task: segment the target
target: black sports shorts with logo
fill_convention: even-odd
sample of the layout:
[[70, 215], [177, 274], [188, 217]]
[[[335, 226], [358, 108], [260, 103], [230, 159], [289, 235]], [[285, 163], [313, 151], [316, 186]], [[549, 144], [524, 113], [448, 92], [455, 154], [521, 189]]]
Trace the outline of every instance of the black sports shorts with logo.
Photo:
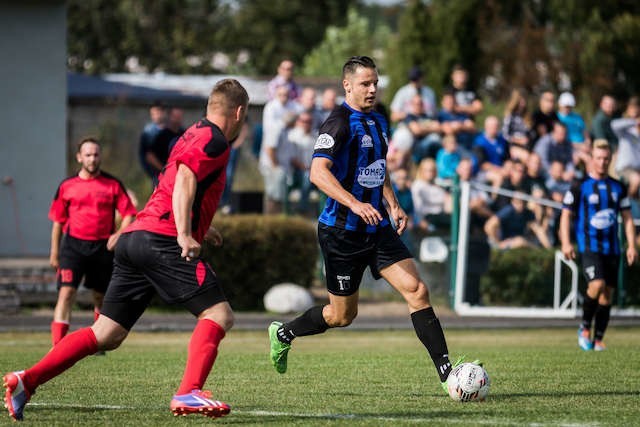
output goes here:
[[85, 278], [84, 283], [85, 287], [101, 293], [105, 293], [112, 273], [114, 253], [106, 249], [107, 240], [100, 240], [94, 241], [79, 239], [73, 237], [65, 233], [61, 243], [59, 258], [59, 267], [57, 273], [57, 288], [59, 289], [63, 286], [70, 286], [77, 289], [79, 286], [83, 277]]
[[116, 246], [114, 269], [110, 284], [104, 299], [101, 313], [130, 330], [142, 314], [156, 293], [167, 303], [181, 305], [187, 309], [195, 316], [215, 304], [227, 300], [218, 282], [215, 273], [206, 261], [199, 259], [187, 260], [181, 257], [181, 249], [175, 237], [162, 235], [145, 231], [134, 231], [121, 235]]
[[597, 253], [588, 252], [580, 253], [580, 262], [585, 279], [586, 279], [587, 283], [596, 280], [604, 280], [606, 286], [613, 287], [617, 287], [620, 257], [617, 255], [605, 255]]
[[375, 279], [381, 278], [380, 270], [407, 258], [412, 258], [411, 254], [399, 237], [396, 231], [389, 225], [380, 229], [375, 233], [357, 232], [329, 226], [319, 223], [318, 228], [318, 236], [324, 260], [327, 285], [328, 290], [332, 295], [347, 296], [354, 294], [358, 289], [365, 269], [368, 265]]

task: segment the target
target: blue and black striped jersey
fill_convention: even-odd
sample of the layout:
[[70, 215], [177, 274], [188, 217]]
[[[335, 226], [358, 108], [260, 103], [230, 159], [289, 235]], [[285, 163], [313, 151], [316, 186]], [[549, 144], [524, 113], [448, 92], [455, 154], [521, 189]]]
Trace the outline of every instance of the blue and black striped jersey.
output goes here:
[[324, 209], [319, 218], [319, 222], [342, 229], [372, 233], [376, 232], [378, 228], [389, 224], [389, 218], [383, 202], [383, 187], [386, 175], [386, 157], [388, 146], [388, 130], [386, 121], [382, 115], [376, 112], [365, 113], [354, 110], [346, 102], [334, 109], [325, 122], [321, 125], [318, 138], [315, 145], [313, 157], [324, 157], [330, 159], [333, 163], [331, 171], [343, 188], [349, 192], [358, 200], [364, 203], [369, 203], [381, 213], [383, 220], [376, 226], [367, 224], [349, 209], [331, 198], [327, 199]]
[[619, 255], [621, 250], [618, 234], [618, 216], [621, 211], [630, 209], [630, 203], [625, 185], [619, 181], [610, 177], [603, 179], [598, 179], [588, 176], [580, 181], [576, 181], [565, 195], [563, 201], [563, 209], [569, 209], [574, 215], [574, 230], [580, 253], [588, 252], [606, 255]]

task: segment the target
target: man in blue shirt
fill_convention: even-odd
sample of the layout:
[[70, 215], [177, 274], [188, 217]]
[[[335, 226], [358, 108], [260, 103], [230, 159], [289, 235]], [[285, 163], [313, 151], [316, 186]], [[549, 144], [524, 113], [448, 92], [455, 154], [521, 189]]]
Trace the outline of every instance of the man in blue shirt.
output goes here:
[[[348, 59], [343, 68], [343, 87], [345, 91], [345, 102], [334, 110], [320, 129], [311, 166], [310, 180], [328, 196], [325, 208], [319, 218], [318, 235], [325, 263], [329, 305], [314, 307], [288, 323], [273, 322], [269, 328], [271, 362], [279, 373], [286, 373], [288, 352], [295, 337], [324, 333], [329, 328], [348, 326], [357, 315], [359, 285], [365, 268], [370, 267], [374, 277], [386, 279], [406, 300], [417, 335], [429, 352], [444, 387], [452, 365], [449, 360], [447, 345], [442, 329], [431, 305], [427, 286], [420, 279], [411, 254], [398, 236], [405, 230], [408, 219], [394, 194], [386, 167], [387, 138], [388, 132], [386, 120], [374, 110], [377, 92], [378, 75], [374, 61], [364, 55]], [[388, 204], [388, 214], [382, 199]]]
[[[607, 142], [598, 140], [592, 150], [589, 173], [582, 181], [576, 183], [570, 191], [565, 194], [560, 222], [559, 236], [562, 244], [562, 252], [567, 259], [574, 259], [576, 255], [570, 236], [571, 220], [574, 219], [574, 228], [583, 271], [588, 284], [583, 304], [583, 317], [578, 332], [578, 344], [584, 350], [602, 351], [606, 348], [603, 342], [603, 337], [608, 325], [613, 291], [617, 284], [618, 274], [618, 266], [621, 250], [618, 235], [618, 213], [622, 216], [628, 247], [626, 253], [627, 264], [631, 265], [638, 258], [635, 246], [635, 229], [630, 211], [630, 203], [625, 185], [607, 175], [611, 156], [611, 149]], [[591, 337], [592, 319], [596, 317], [593, 337]]]

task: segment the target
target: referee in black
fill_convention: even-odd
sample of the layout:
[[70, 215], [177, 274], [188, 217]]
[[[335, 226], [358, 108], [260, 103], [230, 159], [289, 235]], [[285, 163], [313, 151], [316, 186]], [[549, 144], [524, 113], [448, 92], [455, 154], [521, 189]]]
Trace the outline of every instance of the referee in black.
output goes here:
[[[581, 324], [578, 330], [578, 344], [582, 350], [602, 351], [606, 349], [603, 339], [609, 321], [613, 290], [617, 284], [621, 245], [618, 235], [618, 214], [622, 216], [625, 234], [628, 245], [626, 252], [626, 260], [629, 265], [633, 264], [637, 258], [637, 251], [635, 247], [635, 229], [630, 210], [630, 202], [625, 184], [607, 175], [611, 158], [611, 149], [606, 140], [599, 139], [594, 141], [588, 173], [583, 180], [576, 182], [564, 196], [559, 233], [564, 256], [568, 259], [577, 258], [570, 236], [571, 222], [572, 218], [583, 273], [588, 283], [583, 305], [583, 315]], [[593, 336], [591, 330], [594, 317], [595, 321]]]

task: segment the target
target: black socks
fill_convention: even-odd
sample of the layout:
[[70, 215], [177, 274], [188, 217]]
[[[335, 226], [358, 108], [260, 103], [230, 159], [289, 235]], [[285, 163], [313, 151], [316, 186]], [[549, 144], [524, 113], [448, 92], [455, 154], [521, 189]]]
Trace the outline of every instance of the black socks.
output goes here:
[[451, 369], [451, 365], [448, 355], [448, 349], [442, 328], [439, 321], [434, 312], [433, 308], [429, 307], [415, 312], [411, 314], [412, 321], [416, 334], [429, 353], [438, 372], [441, 382], [445, 382]]
[[322, 314], [323, 306], [316, 306], [311, 308], [301, 315], [293, 320], [282, 325], [278, 330], [278, 338], [282, 343], [290, 344], [293, 339], [298, 336], [303, 336], [319, 334], [324, 332], [329, 328]]

